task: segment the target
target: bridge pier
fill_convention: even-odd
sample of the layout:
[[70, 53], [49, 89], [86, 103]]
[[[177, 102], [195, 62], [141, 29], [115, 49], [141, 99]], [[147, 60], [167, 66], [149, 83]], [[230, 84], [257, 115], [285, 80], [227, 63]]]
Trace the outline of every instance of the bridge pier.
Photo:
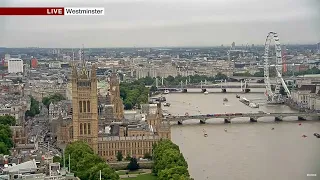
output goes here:
[[200, 120], [200, 124], [205, 124], [205, 118], [204, 120]]
[[226, 93], [226, 91], [227, 93], [226, 88], [222, 88], [221, 91], [222, 93]]
[[246, 93], [248, 93], [252, 90], [248, 88], [247, 88], [243, 90], [245, 94]]
[[257, 122], [257, 118], [251, 117], [250, 118], [250, 122]]
[[202, 88], [201, 91], [203, 93], [207, 91], [205, 88]]
[[183, 94], [184, 93], [187, 93], [187, 89], [182, 89]]
[[306, 117], [298, 116], [298, 121], [306, 121]]
[[182, 125], [183, 124], [181, 119], [180, 121], [179, 119], [178, 124], [178, 125]]
[[275, 117], [275, 121], [282, 121], [282, 117]]
[[231, 123], [231, 120], [226, 118], [224, 119], [224, 123]]

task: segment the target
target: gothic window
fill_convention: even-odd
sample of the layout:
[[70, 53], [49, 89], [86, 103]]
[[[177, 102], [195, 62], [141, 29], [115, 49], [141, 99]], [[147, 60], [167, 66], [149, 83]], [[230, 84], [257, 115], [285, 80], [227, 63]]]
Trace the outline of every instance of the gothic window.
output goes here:
[[79, 101], [79, 110], [81, 114], [82, 112], [82, 101]]
[[90, 105], [90, 101], [87, 101], [87, 111], [90, 112], [90, 107], [91, 109]]
[[83, 133], [83, 125], [84, 124], [80, 123], [80, 135], [84, 134]]
[[86, 112], [86, 108], [87, 110], [86, 105], [86, 101], [83, 101], [83, 112]]
[[88, 134], [91, 134], [91, 125], [92, 124], [88, 123]]
[[88, 124], [84, 123], [84, 134], [87, 134], [87, 125]]

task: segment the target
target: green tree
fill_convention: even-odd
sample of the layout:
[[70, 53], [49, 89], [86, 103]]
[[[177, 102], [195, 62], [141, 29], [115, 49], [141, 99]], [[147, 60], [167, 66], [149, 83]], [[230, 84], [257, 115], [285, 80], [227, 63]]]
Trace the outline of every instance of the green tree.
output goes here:
[[228, 79], [228, 78], [224, 73], [223, 75], [220, 71], [215, 77], [216, 80], [221, 80]]
[[160, 171], [160, 173], [158, 175], [158, 179], [161, 180], [178, 179], [176, 180], [185, 179], [189, 179], [189, 175], [190, 177], [188, 170], [185, 166], [174, 166], [174, 167], [167, 169], [169, 168]]
[[122, 161], [123, 157], [122, 153], [120, 152], [122, 151], [118, 151], [116, 156], [117, 160], [118, 161]]
[[9, 154], [9, 150], [14, 146], [14, 144], [12, 140], [12, 132], [9, 126], [9, 125], [0, 124], [0, 142], [4, 144], [1, 144], [0, 147], [1, 145], [0, 155], [1, 153], [5, 154]]
[[187, 163], [184, 158], [180, 152], [180, 151], [173, 149], [167, 149], [162, 153], [166, 154], [160, 159], [159, 159], [155, 165], [155, 168], [157, 172], [159, 172], [167, 168], [171, 168], [177, 166], [183, 166], [188, 167]]
[[136, 158], [131, 158], [129, 164], [127, 165], [127, 169], [131, 171], [134, 171], [139, 169], [140, 168]]
[[88, 179], [90, 175], [90, 172], [87, 170], [89, 169], [97, 164], [101, 163], [105, 163], [104, 162], [100, 157], [95, 154], [90, 154], [88, 153], [83, 156], [83, 158], [78, 162], [77, 163], [76, 168], [77, 176], [81, 179]]
[[157, 87], [155, 86], [151, 86], [150, 91], [152, 92], [156, 92], [157, 91]]
[[148, 103], [148, 99], [149, 93], [150, 92], [149, 88], [145, 87], [146, 86], [142, 80], [136, 80], [136, 81], [129, 83], [121, 83], [120, 86], [120, 96], [123, 100], [125, 108], [126, 109], [131, 109], [136, 106], [140, 107], [139, 106], [139, 105], [144, 103]]
[[106, 180], [116, 180], [120, 179], [118, 174], [114, 172], [114, 170], [109, 167], [106, 163], [99, 163], [88, 170], [89, 174], [89, 178], [88, 176], [87, 180], [96, 180], [100, 178], [100, 169], [101, 171], [101, 179]]
[[48, 106], [52, 103], [51, 102], [53, 103], [58, 102], [62, 100], [65, 100], [65, 97], [62, 95], [58, 93], [56, 93], [47, 97], [45, 97], [42, 99], [42, 103], [48, 108], [50, 107]]
[[170, 77], [169, 75], [166, 79], [165, 77], [166, 81], [170, 82], [174, 82], [175, 81], [175, 77], [174, 77], [170, 75]]
[[0, 154], [3, 154], [8, 155], [9, 154], [9, 150], [5, 143], [4, 142], [0, 142]]
[[160, 140], [158, 143], [153, 146], [153, 162], [154, 160], [153, 172], [157, 175], [159, 179], [163, 180], [167, 179], [182, 180], [190, 180], [190, 178], [187, 168], [188, 170], [188, 165], [180, 151], [178, 146], [170, 141], [171, 140]]
[[57, 156], [54, 156], [53, 158], [53, 162], [61, 162], [61, 157]]
[[[102, 170], [102, 174], [105, 180], [106, 179], [113, 179], [118, 180], [119, 176], [115, 173], [115, 171], [108, 166], [98, 155], [96, 155], [87, 143], [80, 141], [75, 141], [67, 146], [64, 154], [68, 157], [70, 154], [71, 170], [73, 173], [81, 179], [95, 180], [97, 176], [96, 176], [99, 171]], [[68, 167], [68, 160], [66, 163]]]
[[15, 117], [8, 115], [4, 115], [6, 116], [0, 116], [0, 124], [6, 125], [13, 126], [16, 124], [16, 120]]
[[25, 114], [27, 116], [33, 117], [38, 114], [40, 113], [39, 104], [39, 102], [31, 96], [30, 95], [31, 101], [30, 110], [27, 110]]

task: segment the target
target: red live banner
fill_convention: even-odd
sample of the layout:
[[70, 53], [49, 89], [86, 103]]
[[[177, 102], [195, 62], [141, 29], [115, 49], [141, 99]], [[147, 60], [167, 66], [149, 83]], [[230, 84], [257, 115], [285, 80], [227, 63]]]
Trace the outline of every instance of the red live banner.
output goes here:
[[64, 7], [0, 7], [0, 15], [64, 15]]

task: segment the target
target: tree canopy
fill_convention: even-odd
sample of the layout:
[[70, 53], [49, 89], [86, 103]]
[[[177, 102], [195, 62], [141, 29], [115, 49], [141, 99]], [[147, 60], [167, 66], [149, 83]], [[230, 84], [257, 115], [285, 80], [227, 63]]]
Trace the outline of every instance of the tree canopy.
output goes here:
[[[70, 154], [70, 165], [71, 171], [75, 173], [75, 175], [81, 179], [92, 180], [100, 179], [99, 178], [99, 172], [101, 169], [102, 179], [112, 179], [116, 180], [120, 178], [119, 177], [112, 168], [109, 167], [98, 155], [94, 154], [93, 150], [91, 149], [89, 145], [81, 141], [77, 141], [68, 145], [65, 150], [65, 155], [67, 159]], [[66, 161], [67, 167], [68, 165], [68, 161]]]
[[118, 151], [116, 156], [117, 160], [118, 161], [122, 161], [123, 157], [122, 153], [120, 152], [122, 151]]
[[55, 93], [55, 94], [45, 97], [42, 99], [42, 102], [48, 109], [50, 104], [52, 101], [53, 103], [58, 102], [62, 100], [65, 100], [65, 97], [62, 95], [58, 93]]
[[153, 156], [154, 164], [153, 171], [158, 177], [158, 179], [163, 180], [173, 179], [176, 180], [190, 180], [190, 176], [188, 170], [188, 165], [179, 149], [177, 145], [173, 143], [169, 140], [161, 140], [158, 144], [154, 145], [153, 150]]
[[40, 113], [39, 104], [39, 102], [31, 96], [30, 95], [31, 101], [30, 110], [27, 110], [25, 114], [27, 116], [33, 117], [38, 114]]
[[[193, 84], [196, 83], [198, 83], [206, 81], [214, 83], [217, 79], [218, 80], [228, 79], [228, 77], [220, 72], [215, 75], [217, 76], [209, 76], [201, 75], [195, 74], [197, 75], [183, 76], [179, 75], [175, 77], [171, 76], [162, 79], [161, 77], [157, 77], [158, 81], [158, 85], [160, 86], [162, 85], [162, 81], [165, 86], [176, 86], [181, 84], [181, 81], [184, 85], [186, 81]], [[146, 77], [138, 80], [137, 81], [146, 85], [147, 86], [151, 86], [150, 91], [155, 91], [156, 89], [156, 78]]]
[[0, 116], [0, 154], [4, 154], [6, 155], [10, 154], [9, 150], [14, 146], [14, 144], [12, 140], [12, 132], [9, 126], [14, 125], [16, 121], [14, 117], [6, 115], [7, 116]]
[[16, 124], [16, 120], [13, 116], [7, 115], [3, 116], [0, 116], [0, 124], [6, 125], [13, 126]]
[[138, 163], [136, 158], [131, 158], [129, 164], [127, 165], [127, 169], [131, 171], [134, 171], [139, 169], [140, 167]]
[[135, 106], [140, 107], [140, 104], [148, 103], [149, 90], [145, 85], [144, 83], [138, 80], [131, 83], [121, 83], [120, 86], [120, 96], [123, 100], [125, 108], [126, 109], [131, 109]]

